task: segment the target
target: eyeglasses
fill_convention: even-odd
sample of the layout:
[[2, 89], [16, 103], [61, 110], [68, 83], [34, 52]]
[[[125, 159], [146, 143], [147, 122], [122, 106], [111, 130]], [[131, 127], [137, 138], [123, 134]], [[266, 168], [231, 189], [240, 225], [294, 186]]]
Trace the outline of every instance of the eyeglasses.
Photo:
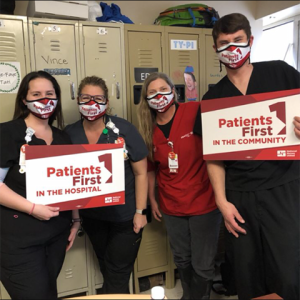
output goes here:
[[103, 95], [96, 95], [92, 96], [88, 94], [79, 94], [79, 102], [82, 103], [87, 103], [91, 101], [95, 101], [96, 103], [105, 105], [107, 102], [107, 100], [105, 96]]

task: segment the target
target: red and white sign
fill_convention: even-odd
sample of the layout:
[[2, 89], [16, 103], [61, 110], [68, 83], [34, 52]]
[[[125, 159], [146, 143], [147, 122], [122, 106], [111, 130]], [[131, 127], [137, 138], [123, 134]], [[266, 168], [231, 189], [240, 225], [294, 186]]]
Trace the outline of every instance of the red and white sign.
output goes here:
[[49, 205], [59, 207], [61, 211], [66, 210], [78, 209], [125, 204], [124, 156], [123, 151], [123, 144], [99, 144], [93, 145], [85, 144], [83, 145], [70, 145], [30, 146], [26, 147], [26, 181], [27, 199], [37, 204]]
[[300, 140], [295, 136], [293, 120], [295, 116], [300, 116], [300, 89], [258, 94], [216, 99], [201, 102], [203, 137], [203, 147], [204, 159], [209, 160], [300, 160]]

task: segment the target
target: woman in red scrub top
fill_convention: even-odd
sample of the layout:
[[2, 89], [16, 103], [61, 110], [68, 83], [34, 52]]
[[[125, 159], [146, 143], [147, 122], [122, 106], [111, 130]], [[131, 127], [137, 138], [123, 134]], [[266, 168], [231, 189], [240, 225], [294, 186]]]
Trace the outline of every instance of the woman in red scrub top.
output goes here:
[[[214, 260], [216, 253], [221, 217], [220, 213], [216, 206], [212, 189], [207, 173], [205, 160], [203, 161], [200, 113], [200, 102], [177, 103], [177, 96], [174, 85], [168, 76], [163, 73], [151, 73], [145, 81], [142, 90], [138, 113], [140, 129], [149, 151], [148, 160], [149, 197], [154, 218], [160, 221], [163, 216], [165, 222], [174, 260], [180, 275], [183, 291], [183, 299], [209, 299], [214, 272]], [[155, 181], [157, 183], [159, 206], [155, 197]]]

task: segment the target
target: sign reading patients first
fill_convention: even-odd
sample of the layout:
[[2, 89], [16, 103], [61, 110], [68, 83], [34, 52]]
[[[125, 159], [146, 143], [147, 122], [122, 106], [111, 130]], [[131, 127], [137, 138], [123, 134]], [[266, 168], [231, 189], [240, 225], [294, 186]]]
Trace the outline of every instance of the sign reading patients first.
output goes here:
[[204, 159], [209, 160], [300, 160], [300, 140], [295, 136], [293, 120], [295, 116], [300, 116], [300, 89], [235, 97], [209, 100], [201, 102], [203, 134], [203, 149]]
[[25, 154], [26, 156], [26, 181], [27, 199], [37, 204], [49, 205], [59, 207], [61, 211], [68, 210], [124, 204], [125, 202], [124, 158], [123, 149], [123, 144], [103, 144], [101, 145], [78, 145], [26, 146]]

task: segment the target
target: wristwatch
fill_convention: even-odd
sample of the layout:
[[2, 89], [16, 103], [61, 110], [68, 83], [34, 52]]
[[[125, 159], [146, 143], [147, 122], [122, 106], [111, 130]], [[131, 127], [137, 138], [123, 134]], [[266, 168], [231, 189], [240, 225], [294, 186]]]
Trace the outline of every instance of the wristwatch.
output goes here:
[[136, 209], [136, 213], [143, 215], [146, 215], [147, 213], [147, 209]]

